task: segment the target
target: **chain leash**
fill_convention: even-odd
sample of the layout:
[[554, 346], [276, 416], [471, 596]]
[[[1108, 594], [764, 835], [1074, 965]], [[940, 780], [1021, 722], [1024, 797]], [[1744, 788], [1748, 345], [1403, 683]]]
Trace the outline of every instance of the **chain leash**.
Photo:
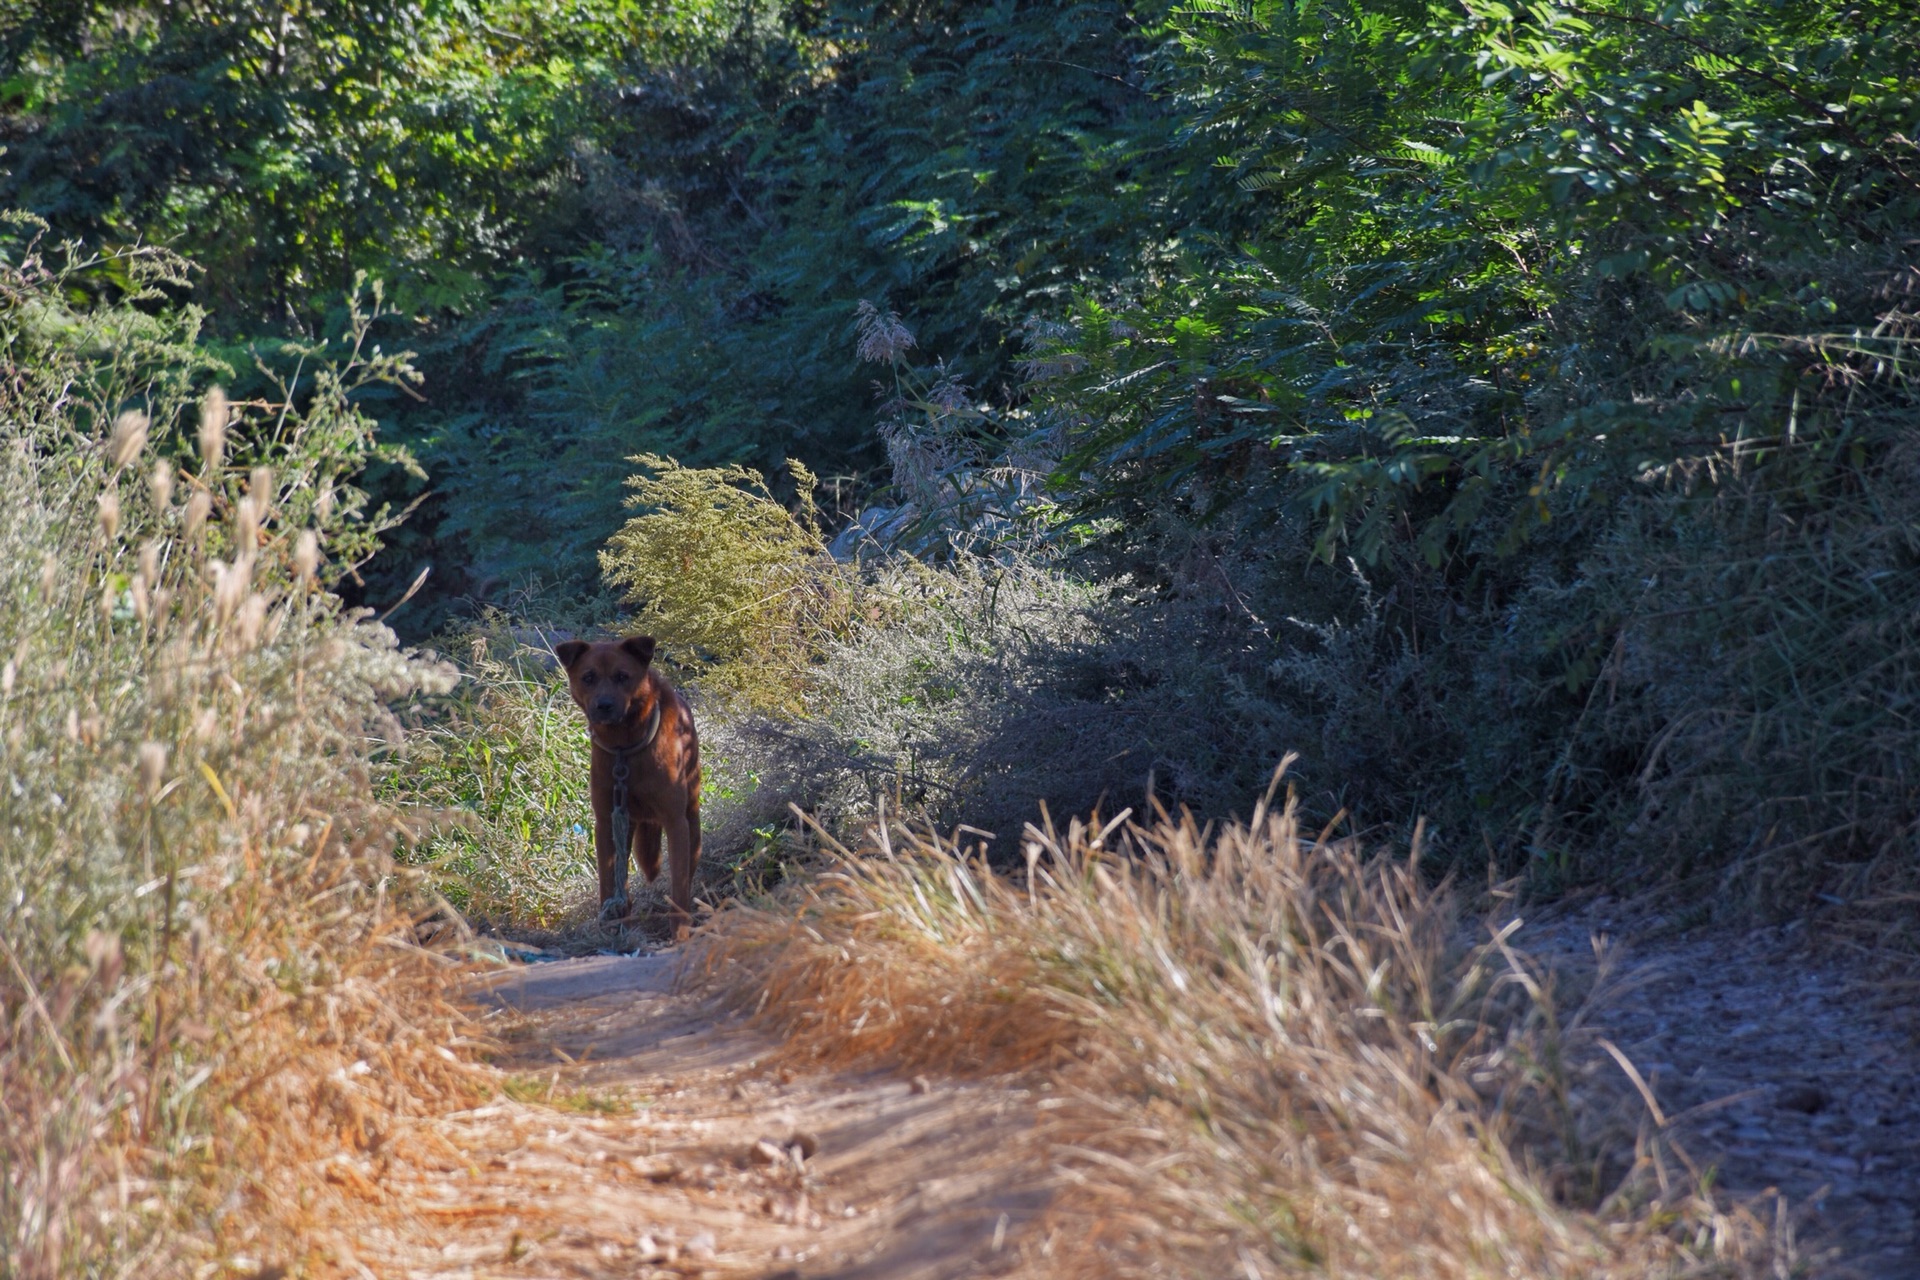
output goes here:
[[630, 774], [627, 750], [615, 753], [613, 769], [613, 809], [611, 817], [611, 830], [614, 855], [614, 899], [625, 899], [629, 872], [631, 828], [631, 819], [628, 807], [628, 785]]
[[628, 805], [631, 756], [651, 745], [658, 733], [661, 716], [661, 703], [657, 699], [647, 729], [640, 741], [623, 748], [606, 748], [594, 740], [594, 745], [613, 756], [611, 834], [615, 870], [613, 899], [622, 900], [626, 898], [631, 852], [631, 817]]

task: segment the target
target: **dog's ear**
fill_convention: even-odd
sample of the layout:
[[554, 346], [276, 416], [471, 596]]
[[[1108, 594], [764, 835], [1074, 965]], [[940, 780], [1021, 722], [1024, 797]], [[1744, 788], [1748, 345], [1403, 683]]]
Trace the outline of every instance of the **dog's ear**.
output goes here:
[[575, 639], [564, 641], [554, 646], [553, 652], [563, 668], [569, 670], [583, 656], [590, 646], [587, 642]]
[[637, 636], [624, 639], [621, 643], [621, 649], [636, 660], [643, 670], [650, 664], [656, 650], [656, 639], [652, 636]]

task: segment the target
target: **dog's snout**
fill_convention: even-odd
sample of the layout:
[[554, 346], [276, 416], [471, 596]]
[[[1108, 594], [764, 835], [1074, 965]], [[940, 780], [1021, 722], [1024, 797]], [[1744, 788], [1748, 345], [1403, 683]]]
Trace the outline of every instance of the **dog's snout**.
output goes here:
[[619, 709], [615, 699], [611, 696], [603, 695], [594, 701], [592, 708], [593, 714], [597, 717], [605, 719], [617, 718]]

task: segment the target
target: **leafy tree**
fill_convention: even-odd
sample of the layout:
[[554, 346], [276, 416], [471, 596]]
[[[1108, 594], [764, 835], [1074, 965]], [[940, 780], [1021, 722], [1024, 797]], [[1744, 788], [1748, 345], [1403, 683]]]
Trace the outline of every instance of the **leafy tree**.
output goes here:
[[[1857, 445], [1861, 391], [1905, 339], [1884, 327], [1884, 290], [1907, 269], [1898, 231], [1920, 213], [1912, 130], [1920, 114], [1920, 26], [1906, 6], [1729, 0], [1661, 9], [1510, 6], [1473, 0], [1458, 13], [1411, 5], [1190, 3], [1175, 16], [1188, 139], [1211, 150], [1266, 216], [1255, 234], [1223, 242], [1120, 311], [1087, 302], [1077, 331], [1049, 344], [1050, 365], [1079, 369], [1055, 393], [1086, 420], [1065, 483], [1098, 502], [1191, 501], [1197, 514], [1273, 512], [1274, 490], [1309, 504], [1326, 522], [1321, 551], [1348, 545], [1373, 560], [1396, 530], [1412, 528], [1423, 553], [1436, 563], [1470, 529], [1508, 550], [1542, 524], [1655, 469], [1737, 443], [1773, 440], [1792, 422], [1795, 466]], [[1267, 459], [1252, 485], [1197, 483]]]
[[623, 459], [641, 446], [696, 464], [748, 462], [771, 472], [791, 452], [828, 471], [863, 471], [879, 461], [872, 385], [855, 360], [855, 313], [862, 300], [885, 301], [908, 318], [924, 349], [949, 362], [945, 373], [986, 401], [1019, 401], [1023, 325], [1063, 311], [1076, 291], [1154, 271], [1182, 219], [1165, 164], [1194, 169], [1194, 195], [1227, 185], [1164, 146], [1174, 121], [1147, 86], [1160, 45], [1143, 16], [1116, 2], [1059, 6], [1000, 0], [991, 4], [831, 4], [764, 15], [739, 9], [724, 42], [675, 62], [640, 48], [600, 93], [610, 128], [584, 166], [595, 242], [556, 268], [527, 272], [502, 292], [499, 305], [447, 339], [444, 351], [484, 393], [422, 424], [421, 450], [453, 495], [442, 528], [466, 540], [481, 571], [497, 579], [531, 571], [591, 575], [593, 549], [618, 525]]
[[0, 48], [0, 123], [6, 146], [0, 203], [34, 211], [71, 237], [164, 241], [189, 253], [205, 269], [198, 292], [226, 323], [309, 328], [367, 271], [385, 277], [402, 309], [427, 314], [482, 302], [500, 271], [578, 218], [565, 177], [568, 140], [580, 124], [576, 87], [615, 51], [665, 25], [631, 0], [578, 0], [559, 7], [516, 0], [432, 0], [411, 4], [315, 0], [15, 0]]

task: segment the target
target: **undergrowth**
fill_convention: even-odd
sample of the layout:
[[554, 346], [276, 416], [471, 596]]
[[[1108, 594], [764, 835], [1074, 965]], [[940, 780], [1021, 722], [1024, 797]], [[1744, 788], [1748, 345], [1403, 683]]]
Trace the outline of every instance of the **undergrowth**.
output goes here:
[[401, 757], [383, 780], [386, 795], [424, 809], [425, 828], [405, 859], [426, 871], [450, 905], [477, 924], [507, 923], [542, 930], [573, 922], [595, 887], [587, 781], [589, 749], [580, 718], [548, 653], [523, 643], [497, 621], [472, 627], [459, 638], [466, 680], [452, 696], [437, 700], [431, 716], [418, 718]]
[[[367, 1178], [414, 1147], [408, 1118], [476, 1093], [478, 1078], [462, 1054], [464, 1020], [445, 999], [441, 965], [412, 944], [414, 882], [389, 861], [401, 815], [371, 798], [370, 747], [396, 735], [388, 699], [449, 686], [452, 672], [399, 651], [387, 629], [342, 605], [329, 587], [374, 545], [385, 519], [349, 483], [373, 452], [372, 423], [353, 406], [361, 389], [410, 377], [404, 362], [371, 346], [362, 316], [341, 344], [304, 351], [274, 400], [229, 403], [209, 382], [232, 372], [198, 344], [199, 315], [165, 303], [190, 268], [155, 250], [105, 255], [42, 247], [28, 226], [0, 264], [0, 720], [0, 1277], [28, 1280], [103, 1274], [272, 1274], [322, 1265], [333, 1252], [331, 1228], [377, 1202]], [[127, 290], [117, 302], [83, 302], [116, 279]]]

